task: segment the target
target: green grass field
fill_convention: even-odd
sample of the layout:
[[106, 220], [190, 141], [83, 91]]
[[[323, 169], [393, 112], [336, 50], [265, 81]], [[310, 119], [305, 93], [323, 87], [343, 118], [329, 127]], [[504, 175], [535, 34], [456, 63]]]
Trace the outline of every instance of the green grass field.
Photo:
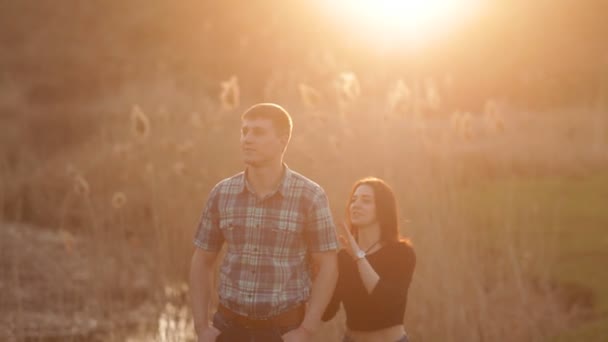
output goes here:
[[536, 251], [546, 249], [548, 244], [555, 247], [554, 263], [545, 266], [548, 268], [538, 272], [548, 272], [550, 277], [560, 284], [567, 285], [572, 288], [574, 293], [566, 294], [575, 305], [591, 305], [591, 312], [573, 328], [567, 330], [555, 337], [550, 341], [603, 341], [608, 335], [608, 273], [605, 268], [608, 261], [608, 175], [599, 172], [583, 176], [569, 177], [520, 178], [489, 182], [476, 191], [470, 192], [470, 203], [478, 217], [489, 216], [482, 211], [490, 212], [497, 202], [510, 207], [509, 210], [530, 215], [512, 228], [523, 238], [541, 245], [535, 247]]

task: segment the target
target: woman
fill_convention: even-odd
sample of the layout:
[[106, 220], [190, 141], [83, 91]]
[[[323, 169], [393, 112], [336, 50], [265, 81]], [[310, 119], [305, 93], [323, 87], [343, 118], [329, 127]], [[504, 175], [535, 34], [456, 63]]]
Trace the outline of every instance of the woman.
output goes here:
[[344, 247], [339, 253], [339, 277], [335, 291], [323, 317], [324, 322], [330, 320], [336, 313], [341, 302], [346, 312], [347, 326], [344, 342], [408, 341], [403, 323], [408, 291], [416, 262], [415, 253], [410, 243], [399, 236], [398, 218], [396, 201], [392, 190], [383, 180], [375, 178], [364, 178], [354, 184], [347, 209], [346, 222], [339, 228], [341, 241]]

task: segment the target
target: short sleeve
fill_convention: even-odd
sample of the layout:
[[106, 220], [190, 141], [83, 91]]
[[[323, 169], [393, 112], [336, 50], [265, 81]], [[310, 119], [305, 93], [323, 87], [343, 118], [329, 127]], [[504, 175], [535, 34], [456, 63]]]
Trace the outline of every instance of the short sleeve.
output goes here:
[[305, 236], [310, 252], [322, 252], [335, 250], [339, 250], [339, 245], [334, 224], [327, 197], [324, 191], [319, 188], [313, 198], [312, 203], [307, 213], [305, 229]]
[[214, 252], [220, 250], [224, 242], [224, 238], [219, 226], [219, 212], [218, 208], [219, 196], [219, 183], [211, 191], [205, 207], [200, 218], [197, 230], [194, 239], [194, 244], [195, 246], [204, 250]]

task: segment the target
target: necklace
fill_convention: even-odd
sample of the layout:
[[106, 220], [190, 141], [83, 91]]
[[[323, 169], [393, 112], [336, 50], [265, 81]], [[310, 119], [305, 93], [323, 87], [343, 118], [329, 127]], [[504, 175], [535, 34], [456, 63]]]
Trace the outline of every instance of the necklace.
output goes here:
[[377, 241], [370, 246], [370, 247], [365, 250], [366, 255], [369, 251], [370, 251], [378, 244], [382, 241], [380, 240]]

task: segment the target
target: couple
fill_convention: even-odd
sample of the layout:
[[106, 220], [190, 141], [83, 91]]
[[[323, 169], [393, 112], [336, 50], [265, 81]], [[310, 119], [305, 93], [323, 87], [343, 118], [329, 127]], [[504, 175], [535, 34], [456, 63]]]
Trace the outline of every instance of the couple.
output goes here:
[[[288, 168], [283, 162], [283, 156], [291, 136], [292, 124], [290, 115], [279, 105], [266, 103], [251, 106], [242, 116], [241, 146], [245, 164], [245, 171], [219, 182], [211, 191], [194, 239], [195, 251], [191, 261], [190, 286], [194, 323], [199, 342], [222, 341], [264, 341], [311, 341], [321, 322], [333, 318], [342, 302], [347, 316], [347, 331], [343, 341], [407, 341], [403, 321], [408, 289], [415, 266], [415, 254], [410, 244], [399, 237], [397, 210], [393, 191], [381, 180], [369, 177], [355, 182], [347, 209], [346, 223], [338, 226], [343, 249], [339, 251], [338, 239], [325, 192], [319, 185]], [[218, 285], [219, 302], [216, 312], [209, 314], [215, 262], [225, 242], [226, 250], [219, 272]]]

